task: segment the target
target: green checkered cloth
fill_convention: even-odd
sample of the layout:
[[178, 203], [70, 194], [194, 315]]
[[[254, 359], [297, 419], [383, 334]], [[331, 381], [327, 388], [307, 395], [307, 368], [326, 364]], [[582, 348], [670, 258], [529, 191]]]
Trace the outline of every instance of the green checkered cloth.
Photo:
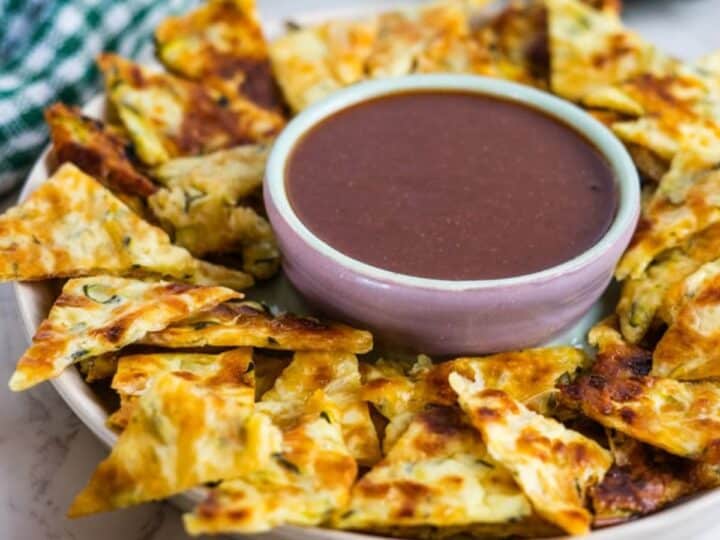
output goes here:
[[156, 25], [167, 15], [186, 11], [196, 2], [191, 0], [0, 0], [0, 193], [7, 191], [23, 179], [48, 139], [43, 117], [43, 108], [56, 101], [79, 106], [100, 90], [99, 74], [93, 60], [101, 51], [114, 51], [124, 56], [142, 61], [151, 59], [153, 50], [152, 34]]

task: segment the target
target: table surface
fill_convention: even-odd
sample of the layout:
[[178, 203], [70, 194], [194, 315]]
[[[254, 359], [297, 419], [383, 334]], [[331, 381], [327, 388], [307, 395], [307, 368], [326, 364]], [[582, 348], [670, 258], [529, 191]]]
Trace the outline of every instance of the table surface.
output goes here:
[[[106, 455], [106, 451], [90, 432], [72, 413], [48, 383], [21, 394], [12, 394], [4, 383], [0, 385], [0, 526], [3, 531], [2, 537], [8, 540], [179, 540], [188, 538], [183, 532], [178, 512], [168, 504], [151, 504], [131, 509], [73, 521], [68, 520], [63, 516], [74, 494], [82, 488], [97, 463]], [[625, 0], [627, 22], [666, 50], [684, 58], [691, 59], [720, 48], [720, 34], [716, 27], [720, 18], [720, 0]], [[0, 285], [0, 347], [5, 357], [0, 364], [0, 382], [8, 380], [16, 360], [27, 346], [27, 338], [20, 322], [11, 285]], [[260, 1], [261, 10], [275, 9], [291, 13], [293, 0]], [[720, 537], [720, 518], [708, 515], [707, 534], [696, 540], [707, 540]], [[0, 211], [5, 210], [17, 196], [17, 192], [0, 201]], [[318, 3], [310, 0], [305, 5]]]

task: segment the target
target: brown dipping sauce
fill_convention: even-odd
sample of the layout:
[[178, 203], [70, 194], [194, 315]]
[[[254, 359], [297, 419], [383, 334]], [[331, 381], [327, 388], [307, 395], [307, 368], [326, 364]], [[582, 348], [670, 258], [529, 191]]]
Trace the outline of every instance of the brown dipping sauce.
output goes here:
[[322, 121], [304, 136], [291, 153], [286, 172], [287, 195], [296, 214], [315, 235], [346, 255], [371, 265], [407, 275], [448, 280], [470, 280], [504, 278], [537, 272], [573, 258], [597, 243], [609, 228], [618, 205], [612, 169], [594, 145], [569, 126], [536, 109], [517, 103], [469, 92], [421, 91], [381, 97], [347, 108]]

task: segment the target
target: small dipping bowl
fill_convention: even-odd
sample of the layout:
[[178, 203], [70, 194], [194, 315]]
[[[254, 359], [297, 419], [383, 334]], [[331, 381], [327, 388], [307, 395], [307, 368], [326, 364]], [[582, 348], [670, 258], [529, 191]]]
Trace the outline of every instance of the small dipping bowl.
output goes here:
[[[606, 127], [573, 104], [529, 87], [485, 77], [460, 75], [416, 75], [357, 84], [338, 92], [305, 110], [290, 122], [274, 144], [268, 163], [264, 187], [265, 204], [283, 255], [285, 275], [311, 304], [327, 315], [372, 331], [379, 340], [405, 351], [442, 355], [480, 354], [535, 346], [548, 341], [574, 325], [601, 296], [611, 281], [614, 268], [629, 243], [638, 219], [640, 203], [639, 180], [636, 168], [624, 147]], [[425, 278], [401, 274], [358, 261], [332, 247], [310, 231], [294, 212], [286, 190], [286, 168], [295, 146], [314, 126], [335, 113], [364, 101], [397, 93], [432, 90], [471, 92], [517, 102], [544, 112], [573, 128], [591, 142], [606, 159], [614, 174], [618, 201], [614, 219], [606, 233], [594, 246], [566, 262], [534, 273], [502, 279], [456, 281]]]

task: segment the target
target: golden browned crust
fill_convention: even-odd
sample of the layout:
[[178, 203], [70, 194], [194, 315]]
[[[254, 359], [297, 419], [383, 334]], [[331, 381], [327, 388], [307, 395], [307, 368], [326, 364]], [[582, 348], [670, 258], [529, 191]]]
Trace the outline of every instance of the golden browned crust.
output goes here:
[[132, 156], [132, 147], [127, 139], [119, 132], [110, 128], [100, 121], [83, 115], [79, 110], [60, 103], [56, 103], [45, 110], [45, 118], [49, 128], [55, 157], [58, 164], [70, 162], [105, 185], [114, 192], [147, 197], [158, 189], [147, 177], [138, 170]]
[[720, 423], [717, 412], [720, 408], [720, 385], [712, 382], [690, 383], [649, 375], [651, 369], [656, 368], [650, 358], [651, 352], [625, 342], [616, 327], [616, 319], [610, 318], [596, 326], [590, 333], [590, 341], [599, 348], [597, 359], [590, 371], [571, 384], [562, 386], [562, 398], [602, 425], [678, 456], [715, 463], [720, 463]]
[[654, 258], [664, 251], [680, 244], [692, 235], [720, 221], [720, 208], [712, 197], [720, 185], [720, 172], [710, 170], [700, 174], [688, 189], [681, 204], [676, 204], [664, 198], [655, 199], [648, 203], [628, 249], [617, 267], [616, 274], [617, 279], [639, 278]]
[[547, 30], [547, 12], [541, 2], [512, 2], [503, 11], [488, 23], [477, 30], [476, 35], [479, 42], [489, 50], [500, 74], [504, 78], [546, 89], [549, 85], [550, 61]]
[[260, 468], [220, 484], [193, 512], [184, 516], [185, 527], [192, 534], [234, 532], [245, 533], [262, 532], [283, 524], [315, 526], [327, 523], [333, 513], [347, 505], [351, 487], [357, 476], [358, 467], [344, 443], [338, 422], [337, 410], [319, 394], [295, 411], [296, 419], [293, 426], [282, 433], [282, 449], [273, 453], [270, 460]]
[[104, 75], [109, 98], [115, 107], [135, 146], [139, 158], [146, 164], [151, 166], [158, 165], [174, 157], [203, 154], [243, 144], [267, 140], [277, 134], [285, 122], [278, 114], [255, 107], [242, 109], [233, 106], [231, 98], [212, 92], [198, 83], [182, 79], [166, 73], [151, 71], [113, 54], [102, 54], [97, 61]]
[[668, 454], [661, 450], [639, 442], [627, 436], [611, 431], [609, 437], [614, 458], [614, 464], [606, 475], [602, 483], [590, 491], [596, 526], [610, 525], [659, 510], [680, 498], [702, 489], [712, 487], [714, 482], [708, 479], [704, 471], [709, 466]]
[[68, 513], [70, 517], [77, 517], [167, 497], [205, 483], [218, 481], [228, 476], [236, 477], [262, 466], [269, 461], [279, 445], [280, 434], [265, 417], [252, 413], [252, 389], [238, 393], [235, 385], [207, 387], [180, 374], [162, 373], [155, 378], [146, 392], [138, 399], [127, 427], [120, 436], [109, 457], [99, 465], [85, 488], [76, 497]]
[[148, 205], [159, 222], [172, 236], [175, 243], [186, 248], [197, 257], [230, 253], [242, 254], [244, 270], [261, 279], [267, 279], [276, 273], [280, 265], [280, 254], [271, 228], [256, 200], [261, 189], [269, 144], [245, 145], [200, 156], [173, 159], [152, 170], [152, 176], [164, 185], [148, 199]]
[[618, 319], [614, 316], [610, 316], [593, 327], [589, 333], [588, 338], [589, 343], [599, 349], [592, 367], [592, 372], [603, 375], [609, 378], [640, 377], [650, 374], [652, 366], [652, 353], [642, 347], [626, 342], [618, 329]]
[[34, 280], [104, 274], [165, 278], [202, 284], [223, 284], [235, 288], [245, 288], [253, 284], [252, 276], [195, 259], [184, 249], [173, 245], [165, 232], [141, 219], [102, 185], [70, 163], [66, 163], [24, 201], [0, 216], [0, 280]]
[[[642, 112], [637, 105], [617, 90], [616, 85], [638, 74], [646, 73], [663, 72], [675, 65], [675, 61], [665, 55], [634, 32], [624, 27], [612, 5], [613, 1], [583, 2], [576, 0], [547, 0], [545, 3], [549, 12], [549, 29], [551, 60], [551, 85], [554, 92], [568, 99], [580, 102], [589, 107], [608, 108], [624, 113], [637, 114]], [[604, 4], [602, 10], [591, 9], [599, 4]]]
[[239, 293], [220, 287], [202, 287], [166, 282], [148, 282], [105, 276], [74, 279], [67, 282], [45, 321], [38, 328], [31, 346], [20, 359], [10, 382], [11, 390], [23, 390], [60, 374], [66, 367], [81, 360], [118, 350], [136, 341], [146, 333], [160, 328], [229, 299], [238, 298]]
[[720, 409], [720, 386], [713, 383], [687, 383], [649, 376], [611, 377], [599, 371], [593, 371], [562, 389], [564, 398], [576, 404], [583, 413], [606, 427], [615, 429], [634, 438], [665, 450], [673, 455], [720, 464], [720, 424], [718, 413]]
[[499, 75], [488, 48], [473, 35], [471, 2], [453, 1], [440, 1], [384, 13], [361, 20], [332, 20], [314, 27], [296, 28], [273, 42], [269, 48], [273, 68], [288, 104], [296, 113], [336, 90], [360, 81], [416, 73], [448, 72]]
[[276, 379], [272, 388], [265, 393], [258, 404], [258, 409], [266, 413], [279, 425], [286, 426], [292, 424], [305, 403], [317, 394], [323, 394], [328, 402], [337, 408], [343, 437], [350, 453], [361, 464], [371, 466], [381, 458], [378, 437], [370, 415], [368, 405], [363, 399], [360, 372], [357, 358], [352, 353], [307, 351], [295, 353], [292, 361]]
[[587, 490], [601, 481], [613, 461], [609, 453], [594, 441], [564, 426], [555, 420], [534, 413], [502, 391], [491, 389], [482, 389], [482, 380], [475, 383], [455, 373], [450, 376], [450, 383], [459, 396], [459, 402], [475, 428], [480, 431], [493, 459], [509, 469], [540, 516], [571, 534], [587, 534], [593, 517], [584, 506]]
[[682, 380], [703, 380], [720, 378], [720, 321], [716, 315], [717, 307], [720, 302], [720, 268], [716, 260], [708, 264], [686, 279], [688, 282], [700, 281], [699, 287], [690, 285], [683, 288], [682, 302], [675, 307], [673, 319], [668, 329], [658, 343], [653, 356], [653, 375], [676, 378]]
[[342, 528], [369, 530], [391, 527], [471, 527], [475, 525], [504, 523], [529, 517], [531, 513], [530, 505], [507, 470], [497, 464], [487, 453], [479, 433], [466, 423], [462, 413], [457, 407], [430, 406], [425, 410], [417, 414], [404, 432], [382, 461], [373, 467], [354, 487], [349, 505], [337, 518], [337, 525]]
[[468, 377], [481, 376], [486, 386], [503, 390], [532, 409], [547, 414], [551, 412], [556, 394], [556, 382], [571, 380], [577, 370], [585, 364], [586, 358], [582, 351], [569, 347], [557, 347], [542, 349], [530, 349], [474, 358], [462, 358], [436, 364], [429, 362], [419, 362], [409, 372], [389, 362], [381, 362], [374, 366], [366, 366], [363, 393], [364, 398], [373, 404], [390, 422], [385, 431], [384, 448], [389, 449], [414, 415], [430, 404], [451, 406], [457, 402], [457, 395], [448, 382], [448, 377], [453, 371]]
[[195, 10], [182, 16], [166, 18], [155, 30], [155, 41], [159, 59], [171, 70], [185, 77], [199, 81], [204, 85], [234, 95], [243, 96], [261, 107], [281, 112], [283, 108], [282, 96], [272, 74], [266, 43], [261, 27], [254, 0], [210, 0]]
[[116, 362], [117, 367], [112, 380], [111, 388], [117, 392], [120, 397], [120, 408], [112, 414], [107, 423], [115, 429], [121, 430], [126, 427], [138, 399], [146, 390], [153, 378], [163, 373], [171, 373], [205, 387], [227, 388], [232, 387], [237, 390], [236, 397], [248, 401], [253, 401], [255, 392], [255, 365], [253, 361], [252, 350], [248, 348], [240, 348], [220, 354], [180, 353], [162, 353], [122, 356]]
[[[640, 145], [631, 143], [626, 146], [635, 164], [644, 177], [654, 182], [659, 182], [669, 169], [669, 165], [668, 161], [649, 149]], [[619, 118], [615, 118], [610, 124], [611, 125], [620, 120]]]
[[372, 335], [368, 332], [354, 329], [348, 326], [337, 323], [326, 322], [313, 318], [286, 314], [275, 317], [268, 313], [263, 306], [256, 303], [246, 302], [240, 303], [234, 302], [225, 304], [157, 333], [150, 334], [143, 339], [144, 344], [176, 348], [204, 346], [249, 346], [272, 349], [289, 350], [346, 351], [356, 353], [365, 353], [372, 349]]
[[438, 364], [428, 371], [427, 376], [423, 378], [424, 392], [428, 400], [443, 404], [451, 404], [457, 402], [457, 395], [448, 382], [449, 375], [454, 372], [473, 379], [477, 373], [481, 374], [485, 387], [500, 389], [506, 392], [519, 401], [536, 407], [546, 413], [544, 399], [554, 393], [556, 384], [564, 377], [568, 380], [573, 377], [576, 371], [584, 365], [586, 359], [582, 351], [569, 347], [556, 348], [533, 349], [503, 353], [486, 357], [462, 358]]

